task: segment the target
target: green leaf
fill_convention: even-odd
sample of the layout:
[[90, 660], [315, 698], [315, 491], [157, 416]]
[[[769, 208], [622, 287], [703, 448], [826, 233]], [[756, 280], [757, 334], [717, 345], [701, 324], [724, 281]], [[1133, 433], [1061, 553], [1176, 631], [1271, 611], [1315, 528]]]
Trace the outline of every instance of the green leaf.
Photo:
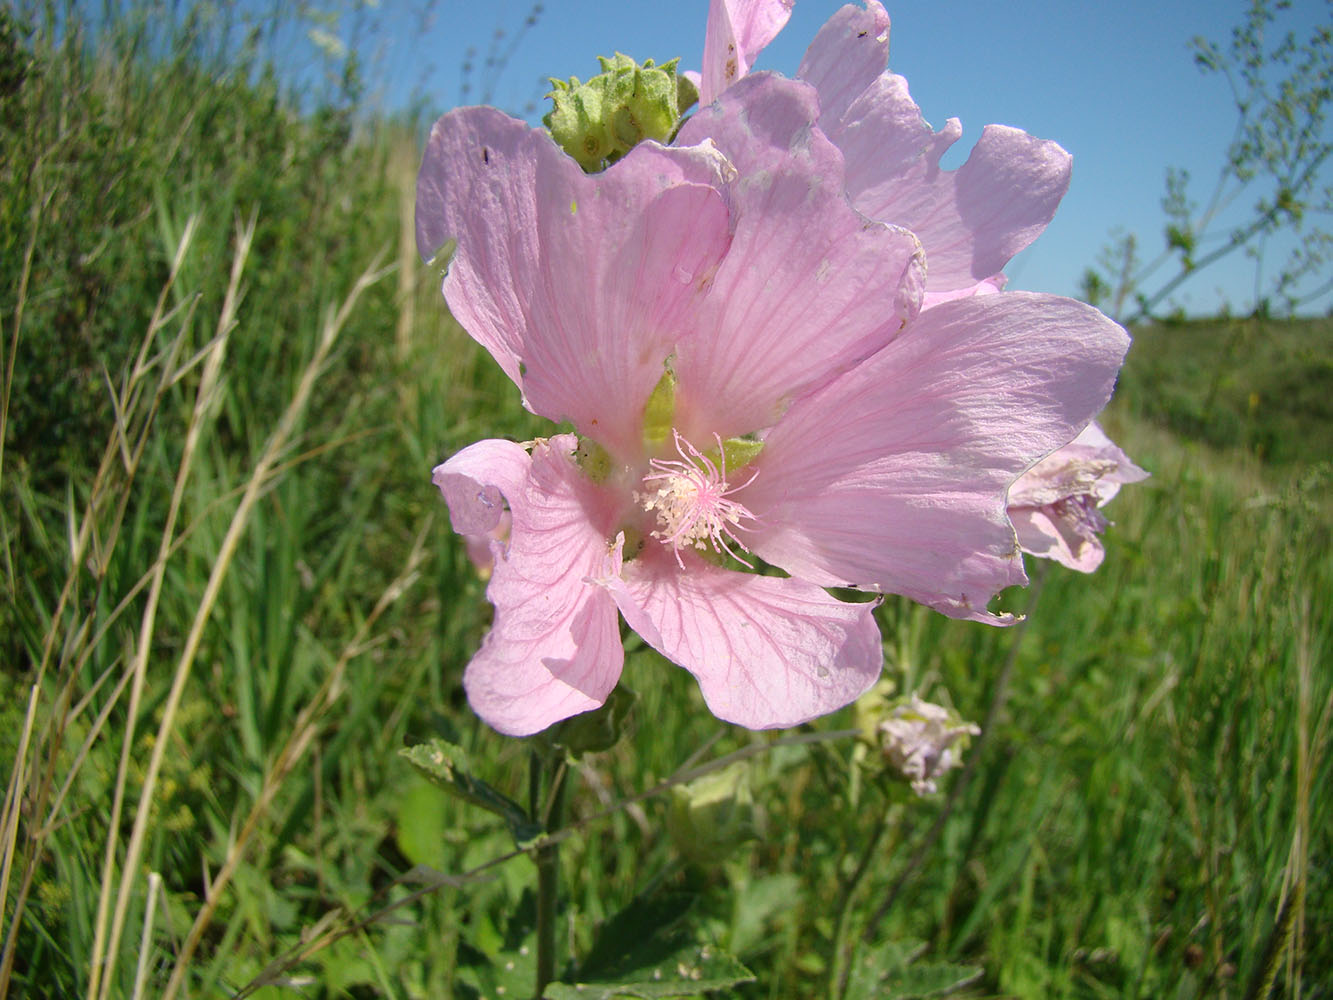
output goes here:
[[437, 870], [443, 870], [447, 863], [446, 841], [444, 835], [447, 817], [450, 807], [445, 793], [435, 785], [416, 778], [411, 787], [398, 801], [396, 813], [396, 844], [402, 855], [414, 864], [426, 865]]
[[914, 941], [887, 941], [859, 951], [852, 964], [845, 1000], [927, 1000], [952, 994], [980, 978], [983, 973], [982, 968], [944, 963], [913, 964], [924, 950], [924, 944]]
[[545, 1000], [610, 1000], [614, 998], [658, 998], [691, 996], [753, 980], [753, 974], [735, 958], [695, 939], [686, 919], [695, 897], [676, 893], [637, 898], [603, 926], [580, 971], [576, 984], [554, 983], [545, 989]]
[[575, 984], [555, 983], [549, 985], [544, 993], [545, 1000], [612, 1000], [616, 998], [639, 998], [646, 1000], [662, 998], [695, 996], [707, 991], [723, 989], [754, 980], [753, 974], [733, 957], [704, 945], [693, 944], [664, 957], [662, 961], [649, 967], [626, 971], [618, 981], [581, 981]]
[[540, 827], [530, 822], [526, 813], [519, 804], [484, 781], [469, 774], [466, 752], [457, 745], [434, 737], [429, 742], [401, 749], [399, 753], [436, 785], [472, 804], [487, 810], [504, 819], [519, 848], [529, 846], [542, 832]]

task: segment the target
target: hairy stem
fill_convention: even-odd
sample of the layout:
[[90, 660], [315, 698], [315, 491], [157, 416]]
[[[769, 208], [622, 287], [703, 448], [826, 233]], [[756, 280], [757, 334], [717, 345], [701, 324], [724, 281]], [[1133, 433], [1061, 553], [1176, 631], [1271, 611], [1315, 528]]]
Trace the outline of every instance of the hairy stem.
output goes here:
[[[537, 964], [534, 1000], [541, 1000], [546, 986], [555, 978], [555, 932], [558, 891], [558, 841], [546, 841], [536, 850], [537, 882]], [[552, 752], [547, 761], [548, 786], [549, 790], [545, 809], [541, 818], [543, 829], [549, 835], [558, 830], [563, 822], [564, 802], [567, 783], [568, 767], [560, 755]]]

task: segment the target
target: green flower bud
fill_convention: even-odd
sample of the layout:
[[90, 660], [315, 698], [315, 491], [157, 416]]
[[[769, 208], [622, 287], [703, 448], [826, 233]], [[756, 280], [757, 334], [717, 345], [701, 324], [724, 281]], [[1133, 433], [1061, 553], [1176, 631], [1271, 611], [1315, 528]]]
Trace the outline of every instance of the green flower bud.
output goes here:
[[619, 52], [612, 58], [598, 57], [603, 72], [583, 83], [575, 76], [567, 82], [551, 79], [553, 90], [547, 95], [554, 105], [543, 121], [557, 143], [588, 172], [595, 172], [616, 161], [643, 140], [669, 141], [679, 126], [681, 113], [689, 104], [682, 104], [682, 97], [696, 102], [697, 93], [687, 79], [677, 75], [678, 58], [656, 66], [650, 58], [641, 65]]
[[757, 837], [754, 803], [748, 763], [741, 761], [673, 789], [667, 819], [668, 831], [677, 847], [688, 860], [701, 864], [715, 863], [741, 844]]

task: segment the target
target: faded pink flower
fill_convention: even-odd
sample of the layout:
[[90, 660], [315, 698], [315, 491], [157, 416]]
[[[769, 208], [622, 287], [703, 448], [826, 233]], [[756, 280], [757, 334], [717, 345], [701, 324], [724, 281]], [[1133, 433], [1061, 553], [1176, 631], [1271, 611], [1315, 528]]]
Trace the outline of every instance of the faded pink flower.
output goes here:
[[[890, 20], [879, 0], [866, 0], [864, 8], [845, 5], [826, 22], [810, 45], [796, 75], [817, 88], [819, 105], [818, 126], [844, 155], [846, 191], [854, 206], [868, 217], [911, 229], [923, 243], [929, 263], [924, 307], [972, 293], [981, 282], [1003, 283], [1000, 272], [1010, 259], [1041, 235], [1068, 188], [1072, 158], [1059, 146], [1007, 126], [987, 125], [965, 164], [954, 170], [942, 170], [938, 161], [961, 136], [961, 122], [950, 118], [938, 133], [923, 119], [903, 77], [887, 72]], [[763, 42], [745, 47], [740, 76], [782, 25], [774, 16], [775, 0], [713, 0], [708, 19], [710, 39], [715, 21], [778, 24], [772, 32], [748, 36]], [[718, 62], [725, 51], [705, 44], [703, 78], [736, 82]]]
[[885, 760], [909, 782], [916, 795], [922, 796], [938, 792], [936, 779], [962, 765], [962, 753], [971, 737], [981, 734], [977, 724], [965, 721], [944, 707], [928, 702], [913, 694], [890, 709], [885, 719], [878, 724], [876, 735]]
[[1150, 475], [1136, 465], [1092, 422], [1070, 443], [1037, 463], [1014, 483], [1009, 492], [1009, 513], [1022, 549], [1033, 556], [1053, 559], [1069, 568], [1088, 574], [1098, 568], [1105, 555], [1099, 535], [1109, 524], [1099, 509], [1118, 493], [1121, 484], [1139, 482]]
[[[800, 82], [759, 74], [731, 89], [670, 148], [644, 142], [604, 173], [587, 176], [542, 133], [486, 107], [451, 111], [433, 127], [417, 188], [417, 237], [424, 258], [456, 244], [442, 288], [453, 314], [516, 383], [529, 410], [575, 429], [525, 446], [496, 439], [473, 444], [434, 470], [457, 532], [485, 535], [508, 509], [513, 522], [507, 545], [494, 541], [493, 626], [463, 677], [473, 710], [502, 733], [523, 736], [603, 703], [623, 669], [618, 616], [662, 654], [693, 673], [713, 714], [752, 729], [793, 725], [846, 705], [875, 682], [883, 658], [872, 602], [848, 603], [825, 592], [826, 586], [901, 593], [953, 616], [1004, 624], [986, 605], [1001, 588], [1026, 580], [1005, 505], [1007, 487], [1030, 464], [1070, 439], [1105, 403], [1129, 340], [1121, 329], [1090, 307], [1067, 299], [1020, 293], [963, 297], [924, 311], [921, 245], [907, 229], [868, 220], [847, 203], [842, 155], [817, 127], [815, 92]], [[762, 560], [787, 576], [745, 571]]]

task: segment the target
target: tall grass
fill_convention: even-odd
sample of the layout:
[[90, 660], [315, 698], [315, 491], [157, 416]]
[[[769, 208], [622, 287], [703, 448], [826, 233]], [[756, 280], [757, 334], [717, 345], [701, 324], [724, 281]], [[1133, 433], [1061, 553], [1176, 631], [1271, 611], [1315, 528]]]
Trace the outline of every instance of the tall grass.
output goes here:
[[[434, 274], [415, 260], [410, 213], [417, 150], [414, 132], [350, 107], [298, 100], [261, 71], [237, 71], [190, 44], [191, 10], [178, 13], [179, 45], [131, 46], [139, 20], [76, 25], [37, 13], [0, 34], [26, 72], [0, 99], [2, 179], [0, 539], [3, 543], [3, 759], [12, 762], [0, 822], [0, 996], [479, 996], [485, 983], [476, 961], [524, 938], [534, 867], [522, 855], [473, 879], [450, 879], [513, 851], [510, 833], [411, 774], [395, 749], [442, 731], [467, 748], [486, 778], [520, 796], [527, 749], [486, 729], [465, 708], [458, 681], [487, 624], [483, 589], [427, 480], [434, 462], [477, 437], [542, 434], [495, 367], [445, 314]], [[1165, 398], [1202, 414], [1232, 406], [1231, 382], [1272, 378], [1297, 327], [1275, 325], [1244, 334], [1265, 351], [1189, 349], [1194, 369], [1177, 363], [1172, 330], [1148, 331], [1135, 347], [1109, 427], [1152, 478], [1115, 499], [1107, 562], [1093, 577], [1052, 569], [1024, 632], [970, 628], [893, 600], [882, 608], [888, 672], [904, 690], [946, 694], [966, 717], [995, 719], [951, 808], [939, 799], [886, 810], [844, 742], [780, 745], [712, 721], [687, 675], [632, 647], [624, 681], [639, 692], [638, 726], [612, 751], [585, 759], [568, 809], [577, 831], [561, 848], [568, 893], [560, 937], [585, 952], [601, 923], [648, 885], [693, 893], [700, 927], [757, 972], [741, 997], [803, 997], [824, 991], [835, 941], [921, 941], [932, 959], [981, 965], [974, 995], [1053, 997], [1329, 996], [1330, 887], [1331, 650], [1328, 467], [1289, 445], [1327, 432], [1325, 411], [1271, 393], [1243, 406], [1244, 431], [1223, 442], [1154, 408]], [[715, 843], [709, 865], [683, 844], [666, 795], [614, 807], [693, 761], [744, 748], [756, 840]], [[1303, 339], [1313, 379], [1333, 355], [1327, 325]]]

